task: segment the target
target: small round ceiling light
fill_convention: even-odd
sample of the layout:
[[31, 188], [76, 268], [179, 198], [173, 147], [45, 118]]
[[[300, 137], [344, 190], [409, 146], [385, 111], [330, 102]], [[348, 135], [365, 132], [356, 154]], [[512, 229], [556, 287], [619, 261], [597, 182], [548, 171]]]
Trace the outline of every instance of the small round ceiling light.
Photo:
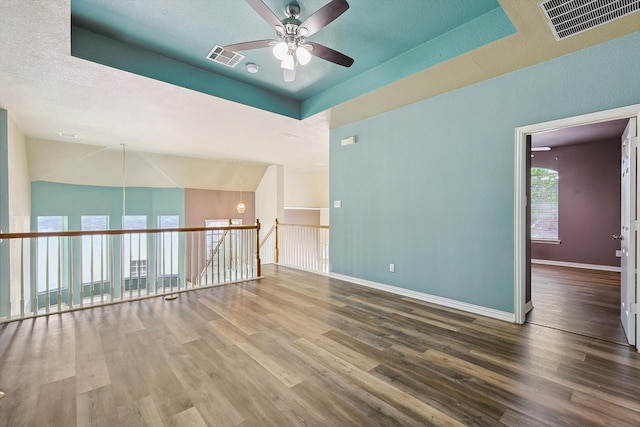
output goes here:
[[248, 71], [250, 74], [254, 74], [258, 73], [259, 69], [259, 67], [257, 64], [250, 62], [246, 64], [247, 73]]

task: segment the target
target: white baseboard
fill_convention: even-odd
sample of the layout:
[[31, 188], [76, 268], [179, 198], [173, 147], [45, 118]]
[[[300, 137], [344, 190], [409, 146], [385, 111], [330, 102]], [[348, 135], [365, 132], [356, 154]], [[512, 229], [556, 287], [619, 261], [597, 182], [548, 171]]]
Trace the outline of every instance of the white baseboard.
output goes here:
[[525, 314], [529, 313], [533, 308], [534, 308], [533, 303], [530, 299], [525, 305], [524, 309]]
[[485, 307], [433, 295], [398, 287], [335, 273], [329, 273], [329, 277], [359, 285], [384, 291], [447, 307], [511, 323], [515, 323], [515, 314]]
[[586, 269], [616, 272], [620, 272], [622, 268], [614, 266], [598, 265], [578, 263], [559, 261], [547, 260], [535, 259], [531, 259], [531, 264], [536, 264], [556, 266]]

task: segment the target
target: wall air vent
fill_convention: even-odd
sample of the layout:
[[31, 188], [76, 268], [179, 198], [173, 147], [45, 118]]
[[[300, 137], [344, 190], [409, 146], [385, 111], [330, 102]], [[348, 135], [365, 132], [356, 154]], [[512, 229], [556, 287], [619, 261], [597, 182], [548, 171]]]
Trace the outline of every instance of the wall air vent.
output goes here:
[[574, 35], [604, 24], [634, 12], [640, 10], [640, 0], [549, 0], [539, 4], [542, 9], [557, 40], [561, 40]]
[[225, 65], [229, 67], [234, 68], [244, 59], [244, 55], [234, 52], [225, 50], [223, 46], [215, 45], [213, 49], [209, 53], [206, 58], [212, 61]]

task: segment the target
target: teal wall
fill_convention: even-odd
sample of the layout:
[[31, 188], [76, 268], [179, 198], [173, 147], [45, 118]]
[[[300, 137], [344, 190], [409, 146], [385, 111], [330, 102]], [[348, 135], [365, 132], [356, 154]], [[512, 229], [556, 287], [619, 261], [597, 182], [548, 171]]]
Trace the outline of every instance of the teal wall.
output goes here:
[[[640, 32], [389, 112], [332, 131], [330, 145], [330, 200], [342, 200], [342, 208], [331, 209], [331, 272], [396, 286], [508, 312], [514, 312], [514, 181], [515, 127], [640, 103]], [[357, 135], [357, 144], [341, 147], [340, 139]], [[395, 263], [396, 273], [389, 273], [389, 263]]]
[[[10, 232], [9, 227], [10, 222], [9, 217], [9, 209], [8, 158], [8, 115], [6, 110], [0, 108], [0, 230], [6, 233]], [[9, 241], [4, 241], [0, 243], [0, 317], [6, 316], [7, 310], [6, 301], [6, 297], [9, 281]]]
[[[117, 187], [86, 186], [37, 181], [31, 184], [32, 198], [32, 230], [36, 230], [37, 216], [68, 216], [68, 230], [80, 230], [80, 221], [82, 215], [109, 215], [110, 221], [110, 229], [121, 229], [122, 205], [122, 189]], [[184, 226], [185, 209], [184, 196], [184, 190], [179, 188], [150, 188], [132, 187], [126, 189], [126, 215], [147, 215], [147, 228], [156, 228], [158, 215], [180, 215], [180, 227]]]
[[[31, 184], [32, 230], [37, 232], [37, 216], [67, 216], [68, 231], [81, 230], [81, 216], [86, 215], [109, 215], [109, 229], [122, 229], [122, 188], [114, 187], [88, 186], [65, 184], [38, 181]], [[147, 228], [158, 228], [157, 217], [161, 215], [180, 215], [180, 227], [184, 227], [185, 213], [184, 190], [179, 188], [151, 188], [131, 187], [126, 189], [126, 215], [143, 215], [147, 217]], [[120, 264], [115, 264], [112, 293], [115, 298], [119, 298], [121, 289], [137, 289], [137, 286], [147, 287], [146, 281], [129, 280], [121, 281]], [[81, 295], [80, 291], [81, 283], [80, 266], [81, 252], [77, 243], [73, 250], [73, 284], [74, 304], [79, 304]], [[70, 276], [66, 268], [63, 273], [63, 302], [67, 303], [69, 296], [68, 284]], [[117, 260], [120, 256], [120, 237], [114, 237], [113, 255]], [[155, 258], [150, 258], [147, 271], [155, 271]], [[96, 292], [100, 285], [107, 289], [112, 287], [112, 282], [107, 281], [101, 284], [95, 284]], [[45, 297], [42, 292], [39, 296], [39, 307], [45, 306]], [[148, 250], [153, 253], [155, 243], [150, 240]], [[89, 285], [84, 285], [85, 296], [89, 295]], [[54, 292], [52, 303], [58, 303]]]

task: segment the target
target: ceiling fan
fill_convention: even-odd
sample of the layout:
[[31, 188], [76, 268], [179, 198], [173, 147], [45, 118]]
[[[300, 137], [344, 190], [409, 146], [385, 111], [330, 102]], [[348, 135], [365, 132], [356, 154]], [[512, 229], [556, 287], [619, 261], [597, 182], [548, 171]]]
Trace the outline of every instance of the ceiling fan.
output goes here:
[[257, 40], [224, 46], [225, 50], [234, 52], [267, 47], [273, 47], [273, 53], [276, 58], [281, 61], [285, 82], [291, 82], [295, 80], [297, 65], [305, 65], [310, 61], [311, 55], [342, 66], [349, 67], [354, 63], [354, 59], [323, 45], [305, 40], [332, 22], [346, 11], [350, 7], [346, 0], [332, 0], [303, 21], [299, 21], [300, 7], [297, 1], [291, 1], [285, 7], [286, 18], [281, 21], [262, 0], [246, 0], [249, 5], [269, 24], [275, 28], [277, 39]]

